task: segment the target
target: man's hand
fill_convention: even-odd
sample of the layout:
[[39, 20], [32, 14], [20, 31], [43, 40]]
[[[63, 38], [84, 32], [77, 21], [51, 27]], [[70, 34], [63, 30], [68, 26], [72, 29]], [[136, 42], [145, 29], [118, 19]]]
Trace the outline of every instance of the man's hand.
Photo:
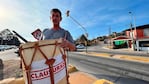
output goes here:
[[66, 39], [62, 38], [62, 43], [59, 45], [66, 50], [69, 50], [69, 43]]
[[68, 50], [72, 51], [76, 50], [75, 45], [71, 43], [67, 40], [63, 38], [62, 39], [62, 43], [59, 45], [66, 50]]

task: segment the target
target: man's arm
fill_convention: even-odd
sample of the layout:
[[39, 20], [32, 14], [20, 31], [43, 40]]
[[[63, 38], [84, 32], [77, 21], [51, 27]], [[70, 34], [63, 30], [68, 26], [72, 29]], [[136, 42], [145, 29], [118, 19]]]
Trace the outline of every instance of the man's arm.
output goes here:
[[60, 46], [64, 48], [65, 49], [69, 49], [71, 51], [75, 51], [76, 49], [75, 45], [67, 40], [66, 39], [62, 39], [62, 42]]
[[67, 44], [70, 51], [75, 51], [76, 49], [75, 45], [71, 43], [70, 44], [69, 40]]

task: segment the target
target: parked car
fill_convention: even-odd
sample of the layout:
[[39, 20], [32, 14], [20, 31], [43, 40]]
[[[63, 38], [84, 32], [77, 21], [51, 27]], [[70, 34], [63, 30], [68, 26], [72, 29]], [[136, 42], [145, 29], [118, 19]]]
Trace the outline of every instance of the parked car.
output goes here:
[[0, 51], [4, 51], [5, 49], [3, 45], [0, 45]]
[[12, 49], [16, 49], [17, 47], [13, 45], [0, 45], [0, 51], [2, 51]]
[[86, 47], [82, 44], [80, 44], [75, 47], [78, 49], [84, 49]]

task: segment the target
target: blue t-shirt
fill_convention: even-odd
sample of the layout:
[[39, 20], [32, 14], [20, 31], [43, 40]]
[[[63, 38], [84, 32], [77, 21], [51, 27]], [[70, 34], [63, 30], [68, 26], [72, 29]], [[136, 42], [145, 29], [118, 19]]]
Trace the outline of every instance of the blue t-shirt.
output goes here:
[[61, 28], [57, 30], [51, 29], [45, 29], [43, 30], [44, 40], [51, 39], [55, 39], [64, 38], [69, 41], [69, 42], [74, 43], [74, 41], [71, 35], [68, 31]]

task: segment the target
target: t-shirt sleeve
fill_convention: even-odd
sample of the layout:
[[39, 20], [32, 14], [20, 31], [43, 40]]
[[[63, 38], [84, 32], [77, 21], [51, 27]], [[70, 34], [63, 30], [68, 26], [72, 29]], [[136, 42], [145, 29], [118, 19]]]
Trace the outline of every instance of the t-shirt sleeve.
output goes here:
[[44, 29], [43, 32], [44, 33], [49, 29]]
[[43, 39], [45, 39], [45, 37], [47, 33], [46, 33], [48, 29], [45, 29], [42, 31], [43, 35]]
[[66, 30], [66, 39], [70, 42], [74, 44], [74, 42], [73, 38], [68, 30], [67, 32]]

